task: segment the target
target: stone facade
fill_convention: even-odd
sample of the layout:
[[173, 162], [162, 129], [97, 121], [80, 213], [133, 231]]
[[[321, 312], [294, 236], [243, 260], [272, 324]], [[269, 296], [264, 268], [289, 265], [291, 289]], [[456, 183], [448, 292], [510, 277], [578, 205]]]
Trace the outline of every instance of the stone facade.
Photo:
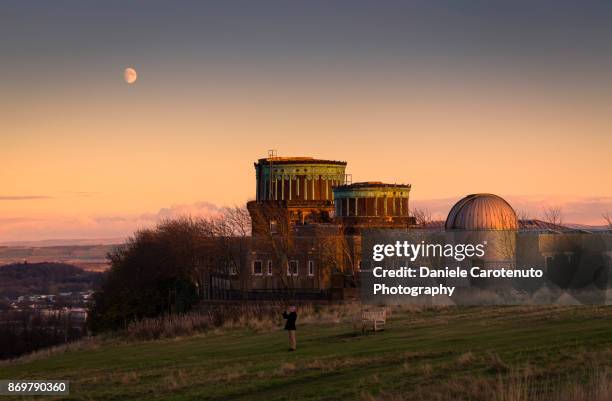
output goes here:
[[360, 254], [360, 241], [359, 230], [366, 227], [408, 227], [415, 222], [409, 215], [409, 197], [410, 185], [384, 184], [380, 182], [350, 184], [345, 171], [347, 163], [343, 161], [314, 159], [309, 157], [270, 157], [265, 159], [260, 159], [254, 164], [256, 179], [256, 200], [247, 204], [252, 222], [252, 236], [248, 266], [241, 274], [248, 275], [248, 279], [242, 279], [243, 291], [258, 293], [290, 291], [309, 292], [313, 294], [345, 288], [356, 288]]

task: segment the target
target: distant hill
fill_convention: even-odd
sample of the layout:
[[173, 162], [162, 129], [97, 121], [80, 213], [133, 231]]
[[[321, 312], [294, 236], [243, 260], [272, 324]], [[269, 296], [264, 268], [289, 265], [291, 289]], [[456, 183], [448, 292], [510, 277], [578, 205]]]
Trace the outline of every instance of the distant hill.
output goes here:
[[101, 281], [104, 273], [86, 271], [78, 267], [69, 264], [61, 263], [23, 263], [0, 266], [0, 297], [7, 297], [14, 298], [22, 295], [41, 294], [56, 294], [62, 292], [69, 292], [86, 291], [91, 289]]
[[0, 265], [5, 264], [29, 262], [30, 263], [53, 262], [64, 263], [86, 268], [93, 266], [108, 265], [107, 254], [113, 251], [117, 245], [111, 244], [93, 244], [91, 245], [66, 245], [44, 246], [0, 246]]
[[114, 238], [81, 239], [50, 239], [31, 241], [8, 241], [0, 242], [0, 246], [17, 247], [43, 247], [66, 246], [98, 245], [110, 245], [119, 244], [125, 241], [125, 238]]

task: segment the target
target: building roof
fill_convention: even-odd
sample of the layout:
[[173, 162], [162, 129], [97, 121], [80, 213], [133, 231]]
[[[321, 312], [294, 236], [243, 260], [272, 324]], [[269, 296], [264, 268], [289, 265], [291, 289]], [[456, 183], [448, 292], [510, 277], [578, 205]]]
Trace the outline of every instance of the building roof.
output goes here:
[[566, 231], [570, 229], [570, 228], [563, 226], [536, 219], [526, 219], [519, 221], [519, 226], [521, 230], [530, 231], [550, 230], [559, 231]]
[[408, 184], [397, 184], [385, 183], [378, 181], [370, 181], [366, 182], [358, 182], [350, 184], [342, 185], [335, 188], [340, 190], [347, 189], [352, 189], [373, 188], [393, 188], [410, 189], [412, 185]]
[[445, 225], [445, 230], [514, 230], [518, 229], [518, 220], [515, 212], [508, 202], [502, 198], [493, 194], [481, 193], [469, 195], [457, 202], [451, 209], [448, 215]]
[[348, 163], [345, 161], [332, 160], [320, 159], [316, 159], [312, 157], [270, 157], [258, 159], [257, 163], [262, 164], [300, 164], [328, 164], [345, 165]]

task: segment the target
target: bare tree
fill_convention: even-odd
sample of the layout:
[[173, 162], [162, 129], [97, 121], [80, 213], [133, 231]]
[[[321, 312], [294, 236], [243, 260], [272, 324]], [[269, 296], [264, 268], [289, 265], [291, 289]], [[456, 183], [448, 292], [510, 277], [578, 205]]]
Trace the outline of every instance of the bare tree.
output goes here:
[[431, 212], [426, 208], [422, 209], [420, 208], [416, 208], [412, 210], [412, 215], [415, 219], [418, 226], [419, 225], [425, 227], [429, 226], [433, 222], [433, 218]]
[[[202, 226], [209, 227], [212, 233], [212, 241], [214, 248], [210, 254], [213, 258], [213, 268], [216, 274], [226, 279], [232, 276], [237, 276], [244, 280], [246, 276], [244, 273], [247, 268], [246, 251], [248, 248], [248, 238], [251, 232], [251, 226], [249, 214], [246, 207], [235, 206], [224, 208], [221, 215], [199, 219]], [[240, 285], [243, 287], [244, 283]]]
[[343, 270], [344, 256], [343, 248], [344, 242], [344, 238], [339, 231], [338, 234], [321, 236], [315, 239], [319, 249], [318, 256], [318, 264], [319, 268], [318, 272], [319, 280], [323, 282], [329, 281], [334, 270]]
[[233, 207], [227, 207], [223, 209], [223, 218], [232, 236], [243, 237], [248, 237], [251, 233], [251, 219], [248, 210], [243, 206], [235, 206]]
[[517, 209], [515, 212], [518, 220], [520, 221], [523, 220], [530, 220], [531, 218], [531, 216], [528, 210], [524, 209]]
[[607, 212], [602, 215], [606, 223], [608, 229], [612, 230], [612, 215], [608, 212]]
[[289, 269], [289, 262], [291, 258], [296, 252], [295, 230], [291, 223], [287, 210], [274, 205], [262, 204], [258, 204], [250, 209], [252, 219], [253, 245], [254, 249], [271, 249], [275, 258], [278, 263], [274, 264], [275, 275], [278, 277], [283, 288], [295, 288], [293, 275], [289, 274], [283, 269]]
[[563, 222], [562, 212], [562, 208], [558, 206], [550, 206], [543, 208], [543, 219], [544, 221], [557, 226], [562, 226]]
[[359, 255], [361, 247], [361, 237], [357, 235], [352, 235], [347, 233], [344, 226], [341, 226], [339, 230], [332, 235], [328, 234], [319, 236], [317, 239], [320, 251], [319, 261], [321, 280], [325, 280], [330, 279], [334, 271], [341, 272], [345, 275], [351, 275], [354, 283], [357, 283], [360, 269]]

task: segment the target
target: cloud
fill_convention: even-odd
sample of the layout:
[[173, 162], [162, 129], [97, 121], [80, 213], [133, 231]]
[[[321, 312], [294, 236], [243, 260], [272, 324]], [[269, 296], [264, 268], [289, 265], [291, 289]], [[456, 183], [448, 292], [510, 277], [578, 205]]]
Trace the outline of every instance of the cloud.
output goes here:
[[[563, 220], [566, 223], [593, 225], [602, 225], [604, 222], [602, 215], [607, 212], [612, 213], [612, 197], [588, 197], [554, 196], [535, 195], [523, 196], [510, 195], [502, 197], [509, 202], [516, 211], [520, 211], [531, 218], [542, 218], [544, 209], [552, 206], [561, 208]], [[438, 199], [412, 200], [411, 208], [417, 208], [428, 209], [436, 219], [445, 220], [450, 208], [461, 198], [444, 198]]]
[[51, 196], [41, 195], [22, 195], [20, 196], [0, 196], [0, 201], [11, 201], [30, 200], [51, 199], [53, 198]]
[[222, 211], [220, 207], [209, 202], [198, 202], [193, 204], [181, 205], [175, 205], [169, 208], [164, 208], [160, 209], [156, 216], [159, 219], [163, 219], [174, 218], [187, 215], [194, 216], [205, 216], [203, 217], [218, 215]]
[[6, 218], [0, 218], [0, 224], [6, 224], [25, 223], [37, 221], [40, 221], [40, 219], [31, 218], [25, 217], [8, 217]]
[[161, 209], [155, 213], [146, 213], [134, 215], [104, 215], [91, 218], [98, 223], [104, 224], [111, 223], [150, 223], [154, 224], [166, 219], [172, 219], [186, 216], [197, 217], [209, 217], [217, 215], [223, 210], [218, 206], [208, 202], [198, 202], [191, 204], [181, 204]]
[[[36, 200], [55, 199], [56, 197], [48, 195], [14, 195], [10, 196], [0, 196], [0, 201], [19, 201]], [[59, 197], [63, 197], [65, 195], [72, 197], [92, 197], [100, 194], [98, 192], [84, 191], [61, 191], [60, 194], [63, 194]]]
[[197, 202], [192, 204], [180, 204], [162, 208], [152, 213], [112, 215], [79, 216], [69, 215], [18, 217], [0, 217], [0, 242], [23, 241], [63, 238], [126, 238], [136, 230], [155, 226], [160, 221], [184, 216], [201, 217], [208, 217], [218, 215], [223, 208], [208, 202]]

